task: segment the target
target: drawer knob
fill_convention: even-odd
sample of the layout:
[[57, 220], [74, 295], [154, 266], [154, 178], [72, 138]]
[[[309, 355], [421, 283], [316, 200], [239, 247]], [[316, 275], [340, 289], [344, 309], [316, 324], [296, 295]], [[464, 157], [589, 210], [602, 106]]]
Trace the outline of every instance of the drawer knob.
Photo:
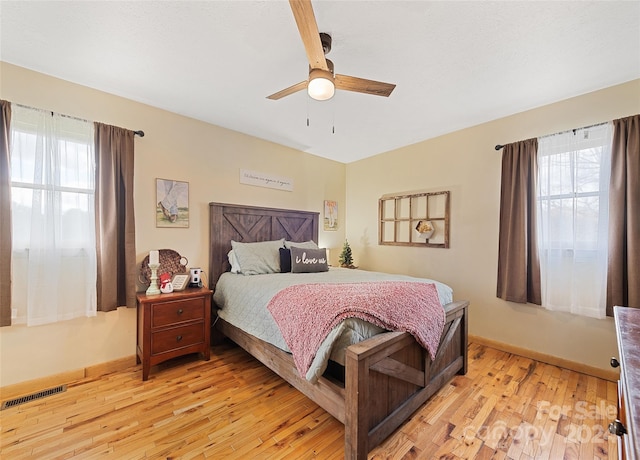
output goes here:
[[610, 433], [615, 435], [617, 436], [621, 436], [627, 434], [627, 430], [626, 429], [620, 420], [614, 420], [616, 421], [610, 423], [608, 428]]
[[614, 357], [612, 357], [610, 361], [610, 364], [612, 368], [616, 368], [620, 366], [620, 364], [618, 360]]
[[183, 309], [178, 309], [177, 312], [178, 315], [182, 315], [183, 313]]
[[179, 335], [176, 337], [176, 341], [179, 342], [181, 341], [183, 337], [181, 336], [183, 335]]

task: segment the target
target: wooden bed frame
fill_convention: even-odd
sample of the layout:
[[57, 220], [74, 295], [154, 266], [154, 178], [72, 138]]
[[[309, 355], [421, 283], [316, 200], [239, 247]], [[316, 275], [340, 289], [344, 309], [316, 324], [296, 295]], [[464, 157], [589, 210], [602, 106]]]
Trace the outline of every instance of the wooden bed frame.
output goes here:
[[[366, 459], [369, 451], [384, 440], [457, 373], [465, 374], [467, 370], [467, 301], [458, 301], [445, 305], [446, 323], [435, 360], [431, 361], [429, 355], [410, 334], [403, 332], [386, 332], [349, 347], [346, 353], [343, 380], [326, 374], [313, 385], [298, 374], [291, 355], [235, 327], [221, 319], [216, 322], [216, 330], [235, 342], [345, 425], [345, 459]], [[319, 213], [217, 203], [210, 203], [210, 233], [209, 286], [213, 288], [222, 273], [229, 270], [227, 254], [231, 248], [231, 240], [246, 242], [265, 241], [283, 238], [292, 241], [317, 241]]]

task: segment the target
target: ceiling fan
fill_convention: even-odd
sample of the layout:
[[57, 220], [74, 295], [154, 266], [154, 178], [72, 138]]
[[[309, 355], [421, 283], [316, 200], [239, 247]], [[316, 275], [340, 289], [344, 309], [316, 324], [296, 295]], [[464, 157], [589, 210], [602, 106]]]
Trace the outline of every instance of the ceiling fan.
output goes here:
[[310, 0], [288, 0], [295, 18], [300, 35], [304, 45], [309, 63], [309, 79], [272, 94], [267, 99], [277, 100], [306, 88], [310, 97], [317, 100], [327, 100], [334, 96], [335, 89], [351, 91], [380, 96], [388, 97], [397, 85], [339, 74], [335, 74], [333, 63], [324, 57], [331, 49], [331, 37], [324, 33], [319, 33], [313, 9]]

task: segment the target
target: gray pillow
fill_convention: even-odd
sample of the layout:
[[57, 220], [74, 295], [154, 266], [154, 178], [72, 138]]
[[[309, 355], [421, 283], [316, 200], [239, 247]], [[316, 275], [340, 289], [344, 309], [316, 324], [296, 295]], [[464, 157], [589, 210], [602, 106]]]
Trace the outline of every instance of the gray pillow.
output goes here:
[[238, 262], [240, 269], [240, 273], [247, 275], [274, 273], [280, 272], [280, 261], [279, 248], [283, 247], [284, 242], [284, 238], [279, 240], [261, 242], [245, 243], [231, 241], [232, 248]]
[[289, 249], [292, 247], [304, 248], [311, 249], [318, 249], [319, 247], [314, 241], [310, 240], [308, 241], [303, 242], [299, 242], [285, 241], [284, 244], [285, 248]]
[[328, 271], [328, 264], [325, 248], [317, 249], [299, 248], [295, 246], [291, 246], [291, 273], [311, 273]]

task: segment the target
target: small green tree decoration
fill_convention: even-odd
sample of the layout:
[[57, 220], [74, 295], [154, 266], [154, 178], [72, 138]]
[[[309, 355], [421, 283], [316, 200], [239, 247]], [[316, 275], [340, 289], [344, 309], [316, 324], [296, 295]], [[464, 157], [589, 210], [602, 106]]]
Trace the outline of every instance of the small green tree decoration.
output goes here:
[[358, 268], [353, 265], [353, 260], [352, 253], [351, 249], [347, 240], [345, 240], [342, 251], [339, 258], [339, 263], [341, 267], [346, 268]]

